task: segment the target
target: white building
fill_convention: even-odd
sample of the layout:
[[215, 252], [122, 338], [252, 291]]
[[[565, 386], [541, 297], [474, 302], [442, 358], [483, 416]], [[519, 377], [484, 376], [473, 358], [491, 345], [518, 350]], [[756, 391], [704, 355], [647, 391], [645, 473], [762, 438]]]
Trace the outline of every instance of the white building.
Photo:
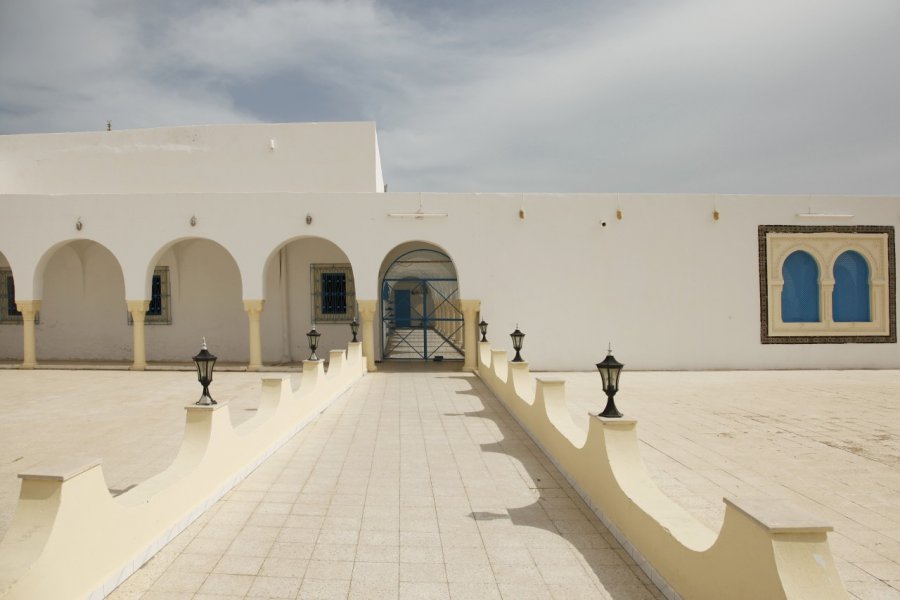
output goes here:
[[148, 362], [188, 361], [204, 335], [221, 361], [260, 366], [297, 362], [309, 356], [305, 333], [315, 321], [323, 351], [344, 346], [350, 337], [349, 321], [358, 314], [369, 361], [414, 358], [474, 359], [475, 322], [489, 321], [488, 339], [501, 346], [516, 326], [526, 333], [523, 355], [535, 370], [586, 370], [604, 357], [608, 341], [630, 369], [898, 368], [894, 225], [900, 217], [900, 197], [589, 194], [385, 193], [374, 123], [322, 123], [189, 127], [86, 133], [0, 136], [0, 359], [27, 367], [53, 360], [125, 361], [140, 369]]

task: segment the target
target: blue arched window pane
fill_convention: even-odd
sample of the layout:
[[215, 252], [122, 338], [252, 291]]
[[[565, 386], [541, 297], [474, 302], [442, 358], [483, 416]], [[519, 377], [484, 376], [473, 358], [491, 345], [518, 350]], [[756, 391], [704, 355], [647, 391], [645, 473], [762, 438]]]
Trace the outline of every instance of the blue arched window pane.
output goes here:
[[788, 257], [783, 266], [782, 273], [784, 284], [782, 295], [782, 322], [816, 322], [820, 321], [819, 308], [819, 269], [811, 255], [803, 251], [796, 251]]
[[846, 251], [837, 258], [833, 271], [835, 282], [833, 294], [833, 321], [838, 322], [870, 322], [869, 268], [866, 260], [858, 253], [854, 251]]

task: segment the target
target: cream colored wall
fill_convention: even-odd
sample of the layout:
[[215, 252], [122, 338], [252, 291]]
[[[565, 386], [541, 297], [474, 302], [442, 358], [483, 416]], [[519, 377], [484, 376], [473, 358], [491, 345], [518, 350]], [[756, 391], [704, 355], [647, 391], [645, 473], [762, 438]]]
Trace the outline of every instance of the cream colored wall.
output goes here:
[[[500, 347], [511, 348], [508, 335], [517, 325], [526, 333], [524, 356], [536, 370], [587, 370], [603, 358], [608, 341], [630, 369], [900, 368], [898, 344], [761, 345], [757, 228], [762, 224], [898, 225], [900, 197], [832, 197], [570, 194], [421, 194], [421, 206], [425, 213], [447, 213], [447, 218], [390, 218], [389, 213], [417, 211], [419, 194], [211, 194], [32, 196], [4, 195], [5, 218], [0, 223], [2, 250], [15, 270], [18, 298], [41, 297], [33, 278], [43, 253], [61, 240], [89, 236], [109, 248], [122, 265], [128, 299], [147, 297], [152, 255], [171, 241], [189, 235], [208, 237], [226, 247], [241, 270], [243, 299], [265, 299], [263, 342], [267, 359], [281, 348], [277, 336], [272, 346], [272, 299], [264, 287], [264, 264], [280, 245], [301, 233], [330, 240], [345, 253], [353, 267], [358, 299], [377, 300], [381, 265], [397, 247], [412, 240], [425, 240], [449, 253], [459, 276], [461, 298], [481, 299], [481, 316], [490, 323], [488, 339]], [[239, 306], [231, 310], [237, 325], [222, 328], [223, 345], [245, 353], [246, 317]], [[851, 218], [803, 218], [810, 208], [819, 213], [855, 215]], [[192, 213], [201, 217], [194, 229], [187, 222]], [[79, 233], [73, 225], [79, 215], [85, 224]], [[184, 336], [192, 349], [197, 331]], [[311, 226], [304, 223], [307, 213], [315, 217]], [[152, 198], [153, 211], [143, 210]], [[721, 219], [712, 219], [715, 206]], [[148, 341], [155, 328], [148, 326]]]
[[[306, 336], [312, 325], [311, 289], [310, 268], [311, 264], [346, 264], [350, 261], [339, 248], [329, 241], [317, 237], [292, 241], [284, 247], [287, 268], [285, 281], [280, 274], [280, 260], [283, 255], [279, 252], [274, 255], [266, 271], [266, 303], [261, 318], [264, 363], [281, 363], [296, 362], [308, 358], [310, 353]], [[348, 324], [331, 324], [319, 322], [315, 326], [321, 334], [317, 355], [321, 357], [327, 356], [330, 350], [344, 348], [352, 337]], [[282, 290], [283, 284], [287, 285], [287, 305]], [[352, 317], [355, 307], [348, 307]]]
[[253, 124], [221, 126], [197, 126], [55, 134], [1, 135], [0, 140], [0, 193], [65, 194], [84, 193], [244, 192], [305, 191], [330, 192], [381, 192], [383, 187], [374, 123], [370, 122], [330, 123]]

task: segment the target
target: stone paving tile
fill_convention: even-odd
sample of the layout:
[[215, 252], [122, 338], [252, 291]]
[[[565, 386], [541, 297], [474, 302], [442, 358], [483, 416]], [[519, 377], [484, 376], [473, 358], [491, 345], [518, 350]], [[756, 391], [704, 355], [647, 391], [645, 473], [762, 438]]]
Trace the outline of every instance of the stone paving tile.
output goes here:
[[[214, 597], [417, 599], [614, 597], [657, 598], [659, 593], [643, 576], [630, 571], [624, 552], [566, 482], [475, 376], [460, 374], [375, 374], [368, 376], [226, 496], [176, 540], [178, 550], [169, 551], [161, 567], [157, 556], [111, 595], [112, 600], [149, 596], [176, 586], [196, 598]], [[603, 577], [610, 571], [611, 583], [627, 591], [610, 596]], [[260, 520], [260, 515], [284, 515], [284, 521]]]
[[[182, 439], [185, 419], [184, 406], [197, 400], [201, 391], [194, 372], [151, 372], [68, 370], [37, 370], [27, 371], [0, 369], [0, 534], [2, 538], [12, 519], [20, 488], [18, 474], [41, 464], [53, 464], [67, 456], [101, 457], [104, 477], [115, 495], [166, 469], [175, 458]], [[259, 403], [260, 373], [217, 372], [211, 391], [217, 401], [228, 403], [233, 423], [238, 424], [252, 417]]]
[[[900, 599], [900, 470], [900, 413], [896, 410], [900, 389], [900, 371], [650, 372], [625, 372], [615, 401], [620, 411], [637, 420], [642, 458], [659, 487], [707, 526], [718, 532], [724, 513], [723, 496], [784, 497], [830, 522], [835, 528], [829, 539], [837, 564], [851, 597]], [[586, 429], [589, 412], [598, 413], [606, 403], [597, 372], [587, 373], [537, 373], [538, 377], [560, 377], [566, 380], [570, 412], [577, 423]]]

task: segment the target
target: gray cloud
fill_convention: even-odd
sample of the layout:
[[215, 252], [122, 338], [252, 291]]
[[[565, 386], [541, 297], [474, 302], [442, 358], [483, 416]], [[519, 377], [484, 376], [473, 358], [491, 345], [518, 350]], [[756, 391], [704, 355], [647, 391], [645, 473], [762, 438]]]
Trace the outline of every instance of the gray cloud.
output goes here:
[[0, 4], [0, 132], [100, 129], [109, 117], [118, 128], [218, 122], [363, 119], [377, 121], [386, 178], [392, 190], [553, 191], [661, 191], [831, 193], [897, 193], [900, 188], [900, 112], [900, 42], [895, 34], [900, 8], [894, 0], [787, 0], [783, 2], [687, 0], [668, 3], [571, 2], [425, 3], [406, 1], [325, 0], [209, 3], [61, 0]]

